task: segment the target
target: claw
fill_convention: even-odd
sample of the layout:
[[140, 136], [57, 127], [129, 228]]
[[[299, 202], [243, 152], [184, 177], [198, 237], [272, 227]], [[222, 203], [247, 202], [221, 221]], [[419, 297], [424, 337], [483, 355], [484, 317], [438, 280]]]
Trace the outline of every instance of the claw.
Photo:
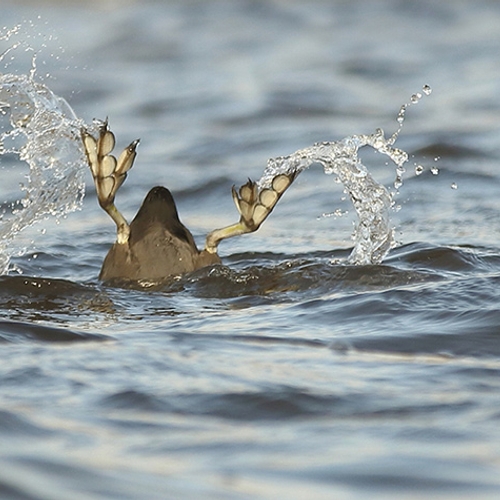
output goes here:
[[132, 168], [135, 158], [137, 154], [136, 152], [136, 148], [139, 143], [139, 138], [131, 143], [128, 147], [123, 150], [119, 157], [116, 169], [116, 173], [121, 175], [125, 174]]

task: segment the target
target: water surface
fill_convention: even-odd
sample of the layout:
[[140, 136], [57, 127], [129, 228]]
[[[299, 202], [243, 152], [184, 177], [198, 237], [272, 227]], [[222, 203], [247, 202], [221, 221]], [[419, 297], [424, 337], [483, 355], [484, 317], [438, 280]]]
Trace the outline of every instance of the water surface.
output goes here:
[[[229, 190], [263, 174], [268, 158], [287, 155], [321, 141], [337, 141], [354, 134], [371, 134], [381, 126], [388, 137], [397, 129], [399, 108], [427, 83], [433, 94], [407, 109], [397, 146], [410, 153], [400, 187], [395, 188], [396, 166], [386, 157], [367, 148], [359, 152], [372, 177], [393, 193], [395, 205], [389, 214], [397, 244], [379, 264], [357, 265], [348, 262], [356, 214], [342, 186], [318, 166], [303, 172], [258, 232], [221, 243], [222, 264], [147, 289], [111, 287], [97, 280], [101, 263], [116, 234], [113, 223], [98, 206], [89, 172], [83, 171], [87, 187], [82, 209], [57, 218], [51, 215], [7, 240], [11, 251], [10, 270], [0, 277], [0, 497], [8, 499], [323, 498], [496, 498], [500, 489], [500, 355], [499, 90], [500, 6], [495, 2], [312, 1], [304, 2], [197, 1], [96, 3], [90, 8], [75, 2], [6, 3], [2, 8], [2, 27], [21, 26], [19, 35], [2, 42], [2, 51], [19, 40], [23, 44], [2, 61], [2, 73], [29, 75], [36, 49], [36, 78], [66, 100], [82, 121], [108, 117], [120, 148], [141, 137], [137, 162], [117, 196], [117, 205], [130, 220], [150, 187], [161, 183], [173, 191], [182, 218], [202, 247], [205, 233], [238, 220]], [[0, 193], [5, 225], [13, 205], [25, 196], [27, 165], [14, 155], [0, 156]]]

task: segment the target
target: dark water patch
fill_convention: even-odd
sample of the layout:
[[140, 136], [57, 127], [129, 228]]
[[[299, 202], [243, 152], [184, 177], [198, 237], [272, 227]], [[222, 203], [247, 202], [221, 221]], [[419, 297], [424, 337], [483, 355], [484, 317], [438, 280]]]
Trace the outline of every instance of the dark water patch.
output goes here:
[[282, 390], [273, 390], [261, 392], [211, 394], [207, 393], [175, 395], [159, 397], [131, 390], [115, 394], [104, 399], [101, 403], [104, 407], [123, 410], [155, 412], [170, 412], [193, 415], [202, 415], [234, 420], [285, 419], [325, 414], [326, 407], [330, 407], [336, 403], [337, 398], [328, 396], [324, 397], [308, 394], [299, 390], [286, 388]]
[[497, 277], [464, 276], [458, 274], [447, 277], [441, 276], [399, 286], [394, 283], [388, 286], [370, 287], [358, 280], [350, 284], [343, 280], [339, 288], [324, 296], [310, 297], [290, 306], [288, 313], [294, 317], [295, 330], [300, 331], [306, 329], [325, 339], [345, 341], [361, 349], [411, 353], [450, 353], [454, 355], [500, 356], [500, 310], [498, 306], [500, 295]]
[[234, 420], [281, 420], [293, 418], [324, 415], [331, 412], [331, 409], [342, 402], [342, 397], [331, 395], [322, 396], [311, 394], [292, 387], [258, 392], [252, 392], [213, 394], [190, 394], [178, 397], [174, 400], [179, 406], [179, 410], [192, 414], [196, 414]]
[[[226, 420], [247, 421], [251, 422], [265, 420], [270, 420], [278, 422], [297, 419], [333, 418], [338, 419], [354, 419], [373, 422], [395, 420], [399, 422], [403, 419], [411, 420], [420, 416], [454, 415], [469, 411], [474, 407], [473, 403], [466, 401], [438, 403], [389, 398], [381, 399], [372, 397], [369, 393], [354, 390], [349, 394], [323, 393], [315, 393], [302, 388], [290, 387], [272, 387], [258, 391], [224, 392], [219, 393], [201, 392], [168, 395], [164, 394], [156, 395], [134, 390], [127, 390], [107, 396], [98, 403], [100, 407], [107, 410], [119, 410], [128, 414], [132, 420], [142, 413], [162, 413], [182, 415], [209, 417]], [[136, 428], [135, 424], [131, 424], [130, 428]]]
[[111, 409], [138, 411], [157, 412], [166, 412], [171, 411], [174, 409], [172, 405], [160, 397], [140, 391], [129, 389], [107, 396], [100, 401], [100, 406]]
[[500, 384], [500, 366], [496, 367], [488, 366], [466, 366], [464, 367], [458, 367], [452, 372], [458, 375], [465, 375], [470, 379], [482, 381], [490, 381], [496, 384]]
[[331, 276], [329, 290], [334, 290], [335, 283], [339, 290], [350, 290], [360, 292], [366, 292], [378, 290], [395, 289], [402, 287], [415, 286], [424, 283], [439, 281], [440, 277], [435, 274], [417, 270], [406, 270], [391, 266], [382, 264], [383, 265], [347, 266], [340, 265], [335, 268], [335, 273]]
[[198, 393], [164, 396], [158, 396], [133, 390], [128, 390], [108, 396], [101, 401], [101, 406], [107, 408], [132, 411], [163, 412], [208, 416], [234, 420], [285, 419], [315, 415], [321, 415], [337, 401], [337, 397], [311, 395], [294, 388], [285, 388], [281, 390], [272, 390], [259, 392], [227, 393], [212, 394], [208, 393]]
[[447, 412], [451, 414], [468, 409], [470, 405], [461, 403], [453, 404], [416, 404], [397, 402], [391, 400], [379, 401], [373, 398], [368, 394], [354, 392], [346, 395], [334, 394], [317, 394], [295, 387], [282, 387], [256, 392], [213, 394], [192, 394], [176, 397], [173, 403], [181, 406], [177, 409], [184, 412], [234, 420], [274, 420], [279, 421], [300, 418], [320, 418], [325, 417], [371, 419], [369, 420], [410, 418], [420, 415], [427, 415]]
[[[417, 425], [413, 426], [409, 425], [401, 428], [398, 433], [398, 437], [406, 439], [413, 442], [430, 444], [435, 443], [440, 443], [444, 445], [455, 443], [459, 440], [468, 441], [473, 441], [474, 437], [474, 430], [464, 429], [450, 429], [437, 425], [431, 425], [428, 421], [423, 425]], [[460, 409], [460, 406], [450, 406], [449, 410]]]
[[[99, 244], [100, 234], [96, 232], [87, 235], [86, 241], [79, 243], [77, 248], [73, 242], [53, 244], [50, 251], [39, 250], [27, 253], [20, 257], [13, 257], [10, 262], [23, 271], [21, 277], [37, 279], [46, 279], [53, 288], [66, 286], [69, 292], [72, 284], [75, 292], [78, 287], [83, 290], [84, 286], [81, 282], [87, 281], [89, 276], [97, 277], [101, 261], [109, 248], [110, 244]], [[8, 277], [19, 278], [15, 274], [11, 273]]]
[[414, 494], [428, 494], [434, 496], [439, 492], [443, 494], [453, 492], [460, 498], [467, 492], [496, 492], [500, 486], [499, 482], [491, 479], [495, 475], [492, 467], [470, 459], [454, 459], [440, 460], [436, 458], [429, 461], [422, 457], [417, 457], [407, 454], [395, 453], [393, 458], [379, 457], [375, 460], [364, 459], [355, 464], [349, 463], [338, 465], [324, 466], [296, 472], [301, 476], [332, 484], [341, 484], [363, 490], [373, 494], [396, 492], [405, 496], [410, 491]]
[[[290, 255], [284, 253], [270, 252], [247, 252], [237, 252], [224, 257], [224, 262], [230, 267], [242, 267], [254, 265], [255, 266], [262, 265], [271, 267], [287, 261], [292, 258]], [[313, 258], [328, 261], [332, 256], [332, 252], [313, 252], [305, 254], [294, 254], [293, 259], [298, 260], [303, 258], [308, 259]]]
[[23, 321], [45, 321], [66, 324], [70, 323], [77, 317], [88, 317], [89, 315], [112, 314], [116, 312], [115, 306], [107, 294], [96, 287], [85, 285], [68, 280], [22, 276], [0, 276], [0, 308], [4, 314], [12, 319]]
[[191, 276], [188, 284], [190, 291], [197, 296], [207, 298], [231, 298], [245, 296], [260, 296], [265, 297], [274, 294], [283, 294], [295, 288], [294, 284], [283, 279], [283, 266], [279, 266], [269, 268], [261, 266], [253, 266], [243, 269], [235, 269], [224, 266], [217, 266], [207, 273], [203, 272]]
[[482, 363], [476, 359], [464, 366], [450, 367], [449, 371], [452, 376], [457, 377], [461, 382], [462, 389], [481, 396], [480, 397], [484, 405], [490, 397], [493, 403], [491, 410], [483, 417], [486, 419], [497, 420], [498, 416], [496, 403], [497, 395], [500, 390], [500, 367], [497, 362], [497, 358], [490, 360], [486, 360]]
[[28, 366], [14, 369], [2, 375], [2, 385], [20, 386], [27, 383], [31, 383], [35, 381], [39, 382], [42, 381], [45, 375], [42, 369], [38, 366]]
[[415, 150], [411, 153], [415, 156], [419, 156], [432, 159], [436, 158], [447, 159], [486, 158], [490, 156], [484, 150], [461, 145], [447, 142], [435, 142]]
[[189, 276], [186, 281], [181, 280], [178, 284], [197, 297], [210, 298], [266, 297], [275, 302], [306, 299], [308, 295], [314, 295], [349, 289], [361, 291], [406, 286], [440, 279], [436, 274], [420, 271], [402, 270], [395, 267], [383, 265], [373, 266], [353, 266], [320, 260], [302, 258], [297, 260], [292, 259], [270, 266], [258, 265], [235, 269], [224, 266], [218, 266], [208, 271], [202, 270]]
[[400, 247], [393, 252], [387, 260], [388, 263], [398, 264], [402, 262], [409, 265], [413, 268], [420, 269], [425, 269], [437, 274], [443, 271], [450, 271], [458, 273], [463, 273], [475, 270], [479, 262], [479, 258], [470, 248], [466, 248], [435, 246], [424, 243], [417, 242]]
[[247, 335], [233, 335], [215, 336], [226, 341], [230, 340], [238, 342], [245, 342], [257, 344], [268, 345], [275, 344], [302, 347], [318, 347], [323, 348], [329, 346], [328, 342], [323, 341], [319, 339], [312, 339], [293, 337], [276, 337], [264, 335], [254, 335], [251, 334]]
[[191, 199], [200, 200], [200, 198], [211, 197], [220, 199], [220, 196], [229, 196], [231, 188], [235, 181], [223, 176], [214, 178], [208, 180], [204, 178], [200, 179], [200, 183], [198, 185], [194, 185], [192, 188], [188, 188], [175, 192], [175, 200]]
[[45, 497], [36, 495], [26, 491], [25, 487], [17, 484], [12, 484], [12, 479], [3, 479], [2, 476], [4, 474], [0, 474], [0, 497], [3, 500], [45, 500]]
[[[466, 254], [470, 260], [470, 261], [474, 263], [475, 273], [487, 276], [493, 280], [496, 276], [500, 276], [500, 252], [498, 247], [488, 247], [473, 245], [462, 244], [462, 245], [454, 247], [457, 250]], [[477, 213], [482, 212], [481, 208], [477, 208]]]
[[408, 64], [393, 65], [389, 61], [382, 57], [377, 58], [371, 57], [356, 56], [345, 60], [340, 66], [340, 70], [348, 76], [350, 76], [365, 78], [372, 80], [378, 80], [385, 81], [389, 76], [396, 79], [407, 77], [409, 73], [413, 73], [415, 69]]
[[32, 423], [26, 418], [18, 413], [8, 412], [10, 411], [0, 410], [0, 435], [3, 434], [10, 437], [18, 435], [23, 437], [30, 436], [35, 437], [49, 435], [55, 433], [37, 426]]
[[268, 94], [265, 107], [259, 114], [259, 119], [282, 117], [302, 119], [309, 116], [315, 117], [330, 116], [334, 114], [335, 108], [331, 106], [332, 97], [331, 93], [323, 89], [313, 88], [305, 88], [302, 86], [298, 89], [283, 89], [275, 90]]
[[472, 357], [497, 359], [500, 355], [500, 311], [492, 313], [466, 313], [455, 315], [444, 312], [428, 315], [425, 320], [419, 315], [412, 316], [419, 319], [419, 325], [412, 324], [411, 318], [404, 321], [398, 320], [399, 324], [407, 324], [406, 328], [399, 330], [399, 334], [384, 335], [382, 326], [380, 334], [353, 338], [349, 342], [352, 347], [362, 350], [413, 355], [420, 354], [433, 354], [448, 357]]
[[62, 343], [88, 341], [101, 341], [108, 340], [110, 337], [100, 334], [96, 334], [85, 332], [78, 332], [73, 330], [41, 325], [32, 323], [26, 323], [10, 321], [0, 321], [0, 342], [11, 342], [34, 341]]
[[73, 295], [88, 291], [88, 289], [84, 286], [67, 280], [44, 278], [24, 276], [0, 276], [0, 296], [5, 297], [16, 295], [26, 296], [30, 298], [35, 298], [42, 295], [46, 297], [58, 297], [66, 295]]
[[[105, 467], [101, 469], [92, 460], [92, 465], [83, 465], [71, 459], [56, 459], [49, 457], [22, 456], [11, 458], [8, 462], [8, 467], [2, 469], [0, 473], [0, 486], [4, 491], [12, 493], [12, 497], [5, 496], [6, 499], [41, 500], [56, 498], [84, 498], [90, 500], [99, 500], [111, 498], [127, 500], [135, 500], [142, 498], [157, 500], [168, 498], [182, 498], [175, 480], [168, 477], [142, 472], [138, 469], [131, 470]], [[9, 470], [9, 475], [5, 474], [3, 470]]]

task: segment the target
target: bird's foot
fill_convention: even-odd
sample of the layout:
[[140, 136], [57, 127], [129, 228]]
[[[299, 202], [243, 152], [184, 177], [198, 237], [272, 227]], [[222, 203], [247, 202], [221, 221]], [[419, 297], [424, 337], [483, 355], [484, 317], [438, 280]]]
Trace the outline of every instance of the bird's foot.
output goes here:
[[279, 174], [272, 179], [271, 186], [259, 191], [257, 184], [249, 179], [247, 183], [240, 187], [238, 191], [233, 187], [232, 190], [233, 199], [240, 215], [240, 219], [238, 223], [232, 225], [221, 229], [216, 229], [207, 235], [205, 250], [209, 253], [216, 253], [218, 245], [223, 239], [257, 231], [272, 211], [281, 197], [296, 178], [297, 173], [290, 174]]
[[247, 228], [247, 232], [254, 232], [260, 227], [272, 211], [281, 197], [292, 183], [297, 174], [279, 174], [272, 179], [271, 186], [259, 191], [257, 184], [249, 179], [247, 183], [240, 187], [238, 191], [233, 187], [232, 190], [233, 199], [240, 215], [240, 223]]
[[82, 129], [81, 133], [85, 151], [94, 181], [99, 204], [110, 216], [114, 221], [117, 227], [117, 242], [121, 244], [128, 242], [130, 231], [127, 221], [114, 205], [115, 196], [118, 190], [125, 180], [128, 172], [132, 167], [136, 156], [136, 148], [139, 140], [132, 142], [120, 155], [117, 160], [111, 153], [115, 145], [115, 136], [109, 129], [107, 120], [100, 125], [97, 138], [91, 135], [86, 129]]
[[107, 120], [99, 127], [97, 139], [91, 135], [86, 129], [82, 129], [81, 133], [85, 151], [95, 184], [98, 198], [101, 207], [105, 209], [113, 205], [115, 196], [118, 190], [125, 180], [128, 172], [132, 167], [136, 156], [136, 150], [139, 140], [134, 141], [127, 147], [123, 151], [117, 159], [111, 153], [115, 145], [115, 136], [109, 129]]

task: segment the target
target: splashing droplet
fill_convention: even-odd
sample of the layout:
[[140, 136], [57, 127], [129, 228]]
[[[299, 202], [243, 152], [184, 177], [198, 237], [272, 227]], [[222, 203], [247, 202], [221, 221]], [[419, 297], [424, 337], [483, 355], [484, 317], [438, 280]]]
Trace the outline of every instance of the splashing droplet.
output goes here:
[[429, 95], [432, 93], [432, 90], [430, 86], [428, 85], [424, 85], [422, 91], [423, 89], [424, 94]]
[[407, 105], [406, 105], [401, 106], [401, 107], [397, 117], [397, 122], [398, 122], [400, 126], [402, 126], [404, 122]]
[[417, 104], [422, 97], [422, 94], [418, 93], [416, 93], [412, 95], [410, 99], [412, 104]]
[[458, 187], [457, 183], [453, 182], [451, 185], [451, 189], [456, 190], [458, 189]]
[[438, 175], [439, 173], [439, 169], [437, 167], [433, 167], [430, 169], [432, 174], [434, 175]]
[[415, 168], [415, 175], [417, 176], [421, 175], [424, 171], [424, 167], [421, 165], [416, 165]]

